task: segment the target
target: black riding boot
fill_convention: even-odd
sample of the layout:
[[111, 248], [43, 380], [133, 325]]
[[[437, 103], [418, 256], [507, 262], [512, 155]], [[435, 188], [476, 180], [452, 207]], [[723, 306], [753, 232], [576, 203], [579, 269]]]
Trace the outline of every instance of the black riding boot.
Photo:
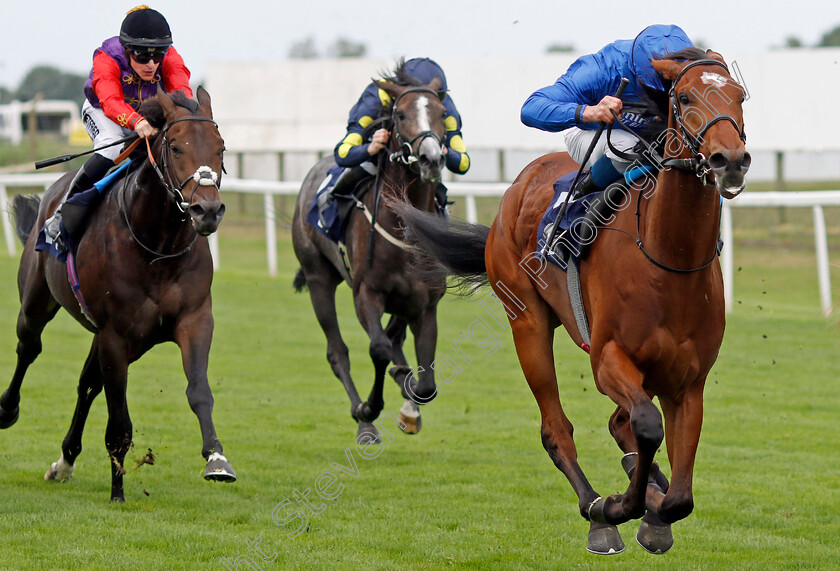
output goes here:
[[76, 240], [86, 225], [87, 217], [89, 213], [89, 206], [65, 202], [73, 195], [91, 188], [95, 182], [101, 180], [114, 164], [112, 160], [95, 153], [83, 166], [73, 181], [64, 203], [60, 207], [60, 218], [63, 222], [66, 230]]
[[576, 199], [591, 193], [603, 190], [594, 180], [590, 170], [586, 170], [581, 176], [574, 188], [572, 190], [573, 198]]
[[340, 174], [338, 179], [330, 192], [331, 196], [349, 195], [353, 193], [358, 183], [372, 176], [367, 170], [361, 166], [355, 166], [346, 169]]

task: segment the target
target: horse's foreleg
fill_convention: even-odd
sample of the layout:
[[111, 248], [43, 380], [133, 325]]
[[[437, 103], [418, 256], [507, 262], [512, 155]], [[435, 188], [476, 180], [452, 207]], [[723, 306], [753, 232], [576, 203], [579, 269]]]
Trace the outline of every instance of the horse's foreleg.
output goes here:
[[17, 363], [9, 386], [0, 397], [0, 429], [8, 428], [17, 421], [19, 414], [20, 390], [26, 372], [42, 350], [41, 335], [45, 326], [56, 314], [60, 307], [50, 292], [41, 267], [33, 257], [31, 250], [25, 250], [21, 260], [21, 270], [19, 276], [19, 286], [21, 294], [21, 307], [17, 322]]
[[62, 454], [58, 461], [53, 463], [44, 475], [45, 480], [64, 480], [72, 477], [75, 462], [82, 449], [82, 435], [91, 405], [103, 387], [103, 379], [99, 359], [99, 350], [97, 337], [95, 336], [88, 356], [81, 374], [77, 390], [77, 401], [70, 428], [62, 443]]
[[413, 401], [424, 404], [432, 401], [435, 397], [437, 392], [432, 364], [435, 357], [437, 334], [436, 305], [424, 311], [420, 319], [410, 324], [412, 332], [415, 338], [415, 349], [418, 359], [418, 379], [407, 388]]
[[385, 329], [385, 333], [392, 345], [392, 361], [395, 365], [389, 369], [389, 373], [400, 388], [402, 394], [405, 400], [400, 410], [400, 420], [405, 426], [402, 430], [408, 434], [417, 434], [422, 426], [422, 419], [419, 406], [406, 393], [406, 381], [410, 376], [411, 370], [403, 350], [408, 324], [404, 319], [392, 315]]
[[[669, 483], [667, 478], [661, 471], [655, 461], [651, 466], [651, 470], [646, 497], [646, 510], [635, 538], [643, 548], [652, 553], [665, 553], [672, 547], [674, 542], [672, 533], [669, 525], [662, 522], [656, 512], [655, 504], [660, 501], [664, 492], [668, 490]], [[630, 424], [630, 414], [619, 406], [610, 418], [609, 427], [611, 433], [621, 449], [625, 454], [621, 461], [623, 467], [631, 478], [636, 468], [638, 448]]]
[[207, 462], [205, 468], [204, 479], [231, 482], [236, 480], [236, 474], [223, 452], [223, 447], [216, 434], [212, 416], [214, 401], [207, 377], [208, 362], [214, 324], [209, 299], [200, 311], [183, 317], [176, 328], [175, 339], [181, 350], [183, 366], [188, 380], [186, 393], [189, 404], [199, 422], [202, 439], [202, 455]]
[[658, 509], [658, 514], [663, 522], [672, 523], [689, 515], [694, 508], [692, 485], [694, 464], [702, 425], [704, 378], [687, 389], [678, 402], [663, 398], [659, 398], [667, 425], [667, 447], [672, 473], [670, 485]]
[[646, 494], [654, 456], [664, 436], [661, 415], [642, 387], [642, 375], [622, 349], [615, 342], [607, 342], [598, 354], [593, 356], [597, 383], [600, 389], [629, 414], [616, 413], [611, 422], [611, 431], [624, 450], [635, 447], [638, 452], [629, 487], [625, 493], [603, 498], [591, 506], [590, 515], [595, 521], [616, 524], [644, 515]]
[[363, 282], [354, 298], [357, 317], [368, 334], [370, 341], [369, 351], [374, 367], [374, 382], [368, 398], [355, 412], [357, 420], [371, 422], [377, 418], [384, 406], [383, 392], [386, 369], [392, 358], [392, 344], [382, 327], [381, 320], [384, 310], [384, 302], [381, 296]]
[[111, 502], [124, 502], [123, 479], [125, 473], [124, 459], [132, 443], [133, 429], [128, 410], [126, 396], [128, 363], [125, 348], [117, 335], [100, 332], [97, 336], [99, 337], [99, 361], [103, 378], [108, 411], [108, 419], [106, 428], [105, 441], [110, 460], [112, 477]]

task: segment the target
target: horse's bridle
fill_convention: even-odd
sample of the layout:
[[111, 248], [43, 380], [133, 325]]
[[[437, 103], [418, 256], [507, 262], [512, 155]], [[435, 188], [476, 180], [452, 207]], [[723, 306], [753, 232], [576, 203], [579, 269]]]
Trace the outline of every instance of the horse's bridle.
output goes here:
[[[190, 197], [199, 186], [214, 186], [219, 191], [218, 183], [219, 175], [208, 166], [201, 166], [192, 174], [176, 186], [173, 182], [168, 160], [170, 149], [166, 135], [170, 127], [176, 123], [187, 120], [210, 122], [218, 128], [217, 124], [213, 119], [206, 117], [189, 116], [176, 119], [166, 124], [159, 134], [162, 138], [160, 159], [163, 167], [159, 167], [153, 156], [149, 139], [145, 139], [147, 147], [148, 158], [160, 182], [181, 213], [186, 214], [191, 201], [185, 200], [182, 190], [191, 180], [195, 181]], [[126, 225], [133, 240], [146, 251], [156, 257], [150, 264], [163, 260], [180, 257], [190, 251], [198, 235], [196, 234], [187, 246], [175, 253], [167, 254], [156, 251], [143, 243], [135, 233], [130, 221], [125, 203], [124, 194], [128, 187], [128, 177], [125, 177], [122, 193], [118, 194], [119, 206], [123, 213]]]
[[419, 159], [414, 152], [414, 143], [419, 140], [421, 145], [426, 138], [431, 138], [435, 140], [442, 149], [444, 145], [442, 138], [436, 133], [430, 130], [422, 131], [410, 139], [406, 141], [400, 132], [399, 125], [398, 104], [402, 97], [410, 93], [425, 93], [432, 94], [436, 99], [439, 97], [437, 92], [427, 87], [414, 87], [406, 90], [397, 96], [393, 104], [391, 114], [391, 121], [393, 125], [393, 135], [395, 139], [397, 150], [389, 155], [390, 162], [398, 162], [407, 166], [411, 169], [416, 172]]
[[[734, 126], [742, 141], [746, 142], [746, 132], [731, 115], [719, 114], [706, 123], [700, 132], [695, 135], [689, 132], [685, 125], [681, 109], [676, 92], [676, 88], [680, 80], [689, 69], [702, 65], [716, 65], [729, 71], [725, 63], [714, 59], [695, 60], [684, 67], [672, 82], [669, 95], [674, 121], [678, 127], [682, 145], [690, 151], [691, 158], [672, 157], [664, 158], [646, 141], [637, 135], [623, 123], [617, 113], [612, 112], [616, 122], [620, 124], [626, 132], [634, 134], [646, 149], [644, 153], [648, 160], [657, 163], [666, 169], [672, 168], [693, 172], [700, 178], [704, 186], [711, 186], [706, 176], [712, 171], [707, 158], [700, 150], [704, 136], [713, 125], [721, 121], [729, 121]], [[715, 250], [709, 260], [700, 266], [688, 269], [675, 268], [658, 261], [645, 249], [641, 237], [641, 202], [644, 193], [640, 191], [636, 207], [637, 245], [649, 261], [660, 268], [673, 273], [690, 274], [709, 267], [719, 253], [720, 244], [717, 244]], [[607, 138], [610, 149], [620, 157], [636, 161], [639, 157], [627, 154], [615, 148], [609, 142], [609, 135], [612, 127], [611, 123]]]
[[724, 114], [718, 114], [706, 123], [699, 133], [695, 134], [690, 133], [685, 125], [681, 109], [676, 92], [676, 88], [680, 80], [689, 69], [702, 65], [713, 65], [721, 67], [729, 73], [728, 66], [723, 62], [712, 59], [695, 60], [685, 66], [673, 81], [669, 93], [669, 97], [675, 122], [679, 129], [683, 144], [688, 148], [692, 156], [690, 166], [703, 180], [704, 184], [708, 185], [707, 176], [711, 169], [707, 159], [699, 149], [703, 141], [703, 137], [712, 126], [721, 121], [729, 121], [735, 128], [741, 140], [746, 144], [746, 136], [745, 131], [732, 116]]
[[[192, 174], [179, 183], [171, 174], [169, 163], [170, 148], [167, 136], [168, 131], [174, 124], [184, 121], [198, 121], [209, 122], [218, 128], [217, 122], [208, 117], [189, 116], [176, 119], [166, 124], [159, 134], [162, 138], [160, 158], [161, 167], [159, 167], [153, 156], [147, 139], [147, 144], [149, 160], [161, 183], [180, 211], [186, 213], [191, 202], [191, 198], [198, 186], [214, 186], [218, 192], [219, 175], [208, 166], [201, 166]], [[182, 191], [191, 179], [195, 183], [190, 194], [190, 200], [186, 200]]]

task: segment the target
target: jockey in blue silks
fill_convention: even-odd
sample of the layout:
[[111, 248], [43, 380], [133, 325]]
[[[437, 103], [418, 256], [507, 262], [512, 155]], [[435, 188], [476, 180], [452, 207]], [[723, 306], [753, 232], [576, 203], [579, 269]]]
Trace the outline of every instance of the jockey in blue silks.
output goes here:
[[[651, 113], [649, 92], [663, 92], [667, 89], [662, 78], [653, 68], [651, 60], [695, 46], [681, 28], [675, 25], [653, 25], [646, 28], [633, 40], [619, 40], [609, 44], [596, 53], [579, 57], [554, 84], [538, 90], [527, 99], [521, 110], [521, 120], [525, 125], [551, 132], [564, 131], [567, 149], [572, 158], [581, 163], [600, 123], [612, 124], [614, 120], [611, 110], [621, 114], [622, 123], [636, 133], [643, 131], [654, 117]], [[618, 156], [609, 149], [605, 135], [598, 142], [585, 166], [590, 169], [580, 180], [575, 191], [578, 196], [603, 189], [620, 178], [631, 162]], [[633, 149], [638, 138], [617, 125], [610, 134], [610, 141], [615, 148], [625, 153]], [[623, 77], [630, 80], [620, 99], [613, 96]]]
[[[337, 194], [349, 194], [360, 180], [376, 172], [375, 156], [386, 147], [391, 133], [386, 129], [379, 129], [373, 133], [369, 140], [364, 140], [364, 131], [379, 115], [382, 108], [391, 104], [391, 97], [375, 83], [371, 81], [349, 113], [346, 136], [335, 146], [334, 155], [337, 165], [345, 170], [338, 175], [332, 193]], [[462, 124], [460, 115], [447, 91], [447, 82], [443, 71], [437, 63], [428, 58], [413, 58], [404, 62], [404, 72], [427, 86], [436, 76], [441, 82], [440, 93], [443, 97], [442, 102], [446, 109], [444, 143], [446, 150], [445, 166], [453, 173], [464, 174], [469, 169], [470, 161], [461, 133]], [[442, 211], [446, 203], [446, 188], [440, 184], [436, 193], [438, 208]], [[388, 79], [396, 82], [396, 77]]]

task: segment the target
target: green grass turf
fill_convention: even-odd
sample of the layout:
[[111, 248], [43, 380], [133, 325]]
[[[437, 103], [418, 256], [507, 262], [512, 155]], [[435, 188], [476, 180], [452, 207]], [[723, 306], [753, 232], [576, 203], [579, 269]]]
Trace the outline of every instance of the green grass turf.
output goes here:
[[[707, 384], [705, 421], [694, 479], [695, 513], [674, 526], [676, 546], [665, 556], [650, 556], [634, 543], [635, 522], [619, 526], [628, 549], [618, 557], [598, 557], [585, 552], [587, 524], [579, 517], [574, 492], [541, 448], [538, 410], [519, 368], [508, 331], [500, 331], [498, 352], [468, 346], [472, 363], [424, 409], [421, 434], [386, 439], [377, 458], [363, 459], [352, 445], [355, 432], [347, 397], [325, 361], [325, 342], [306, 295], [294, 294], [290, 285], [297, 266], [287, 233], [279, 236], [280, 276], [267, 278], [262, 227], [232, 220], [221, 228], [221, 265], [213, 286], [216, 327], [209, 374], [216, 401], [215, 426], [240, 480], [230, 485], [204, 481], [198, 424], [184, 396], [186, 384], [175, 345], [156, 348], [130, 368], [128, 401], [134, 425], [134, 446], [126, 461], [126, 504], [109, 505], [110, 476], [103, 438], [106, 420], [104, 395], [93, 404], [74, 478], [64, 483], [44, 482], [43, 473], [57, 457], [74, 407], [76, 381], [92, 337], [62, 312], [45, 330], [43, 354], [31, 368], [23, 385], [20, 421], [0, 434], [0, 569], [224, 569], [221, 558], [248, 569], [241, 556], [250, 555], [262, 569], [835, 569], [840, 555], [840, 432], [838, 428], [840, 351], [836, 320], [821, 317], [813, 256], [807, 249], [736, 248], [735, 311], [729, 315], [725, 343]], [[627, 484], [606, 425], [613, 404], [594, 389], [586, 356], [559, 330], [556, 345], [561, 399], [573, 424], [582, 466], [596, 489], [605, 495], [623, 490]], [[8, 380], [15, 363], [16, 260], [0, 254], [0, 370]], [[348, 288], [342, 287], [339, 300], [341, 323], [360, 393], [367, 395], [372, 377], [366, 337], [354, 315]], [[476, 300], [446, 297], [440, 310], [439, 355], [483, 313]], [[306, 531], [289, 539], [299, 520], [284, 528], [275, 524], [300, 507], [292, 494], [305, 491], [321, 513], [310, 514]], [[328, 471], [339, 477], [329, 490], [340, 495], [332, 502], [316, 499], [315, 480]], [[402, 403], [395, 384], [386, 385], [386, 409], [396, 411]], [[355, 460], [357, 476], [342, 475], [332, 464], [348, 465], [347, 453]], [[262, 561], [245, 543], [257, 541], [270, 561]], [[135, 466], [149, 448], [156, 456], [156, 464]], [[667, 458], [658, 458], [668, 474]]]

